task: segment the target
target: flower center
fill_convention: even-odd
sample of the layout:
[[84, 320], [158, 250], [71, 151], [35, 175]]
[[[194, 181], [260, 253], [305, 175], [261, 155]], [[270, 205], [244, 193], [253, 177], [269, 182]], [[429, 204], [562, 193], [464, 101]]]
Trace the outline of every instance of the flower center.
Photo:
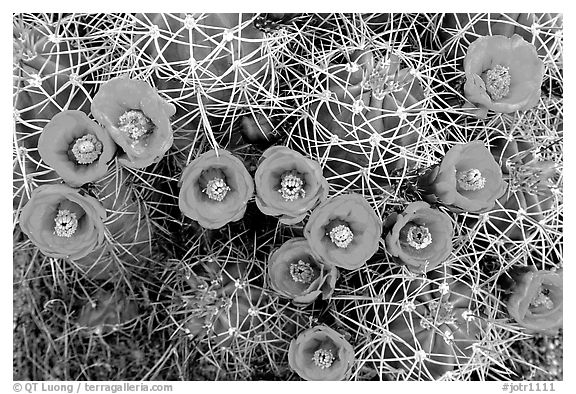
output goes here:
[[430, 245], [432, 242], [432, 237], [430, 232], [428, 228], [424, 226], [412, 226], [408, 231], [407, 236], [407, 240], [409, 245], [418, 250], [423, 249]]
[[334, 361], [335, 357], [330, 349], [322, 349], [322, 348], [315, 351], [312, 359], [317, 367], [324, 369], [331, 367]]
[[152, 133], [155, 127], [153, 123], [142, 111], [138, 110], [129, 110], [122, 114], [119, 118], [119, 130], [126, 134], [130, 138], [135, 141], [140, 140], [144, 136]]
[[207, 182], [206, 188], [202, 190], [210, 199], [220, 202], [224, 199], [227, 194], [231, 189], [222, 178], [216, 177]]
[[346, 248], [352, 242], [354, 235], [350, 228], [344, 224], [339, 224], [331, 229], [328, 235], [329, 235], [331, 240], [337, 247], [342, 248]]
[[296, 263], [291, 263], [289, 271], [292, 278], [295, 282], [306, 284], [311, 283], [314, 277], [314, 271], [310, 264], [301, 260]]
[[492, 100], [499, 100], [508, 95], [510, 88], [511, 78], [509, 72], [509, 67], [499, 65], [495, 65], [492, 69], [487, 70], [485, 76], [485, 80], [486, 90]]
[[62, 210], [58, 210], [58, 213], [55, 218], [54, 234], [60, 237], [64, 237], [68, 238], [72, 236], [76, 232], [78, 225], [78, 221], [76, 217], [76, 213], [73, 213], [66, 209]]
[[71, 151], [74, 157], [75, 161], [79, 164], [90, 164], [97, 160], [102, 153], [103, 145], [97, 138], [94, 134], [87, 134], [82, 137], [77, 139], [76, 139], [72, 146]]
[[546, 309], [550, 310], [554, 308], [554, 304], [550, 297], [548, 295], [550, 290], [546, 289], [541, 289], [538, 293], [533, 299], [530, 304], [531, 307], [536, 308], [542, 306]]
[[481, 173], [478, 169], [469, 169], [469, 170], [457, 172], [456, 177], [457, 182], [459, 187], [464, 190], [469, 191], [475, 191], [484, 188], [487, 179], [483, 177]]
[[304, 198], [306, 194], [303, 188], [304, 182], [302, 178], [298, 176], [298, 172], [293, 170], [283, 173], [281, 176], [281, 187], [278, 191], [282, 197], [286, 201], [294, 201], [300, 198]]
[[420, 322], [421, 327], [425, 329], [429, 329], [434, 326], [438, 326], [444, 324], [452, 324], [452, 325], [456, 323], [456, 318], [453, 309], [453, 304], [447, 301], [440, 302], [436, 301], [433, 301], [428, 304], [428, 311], [424, 315]]

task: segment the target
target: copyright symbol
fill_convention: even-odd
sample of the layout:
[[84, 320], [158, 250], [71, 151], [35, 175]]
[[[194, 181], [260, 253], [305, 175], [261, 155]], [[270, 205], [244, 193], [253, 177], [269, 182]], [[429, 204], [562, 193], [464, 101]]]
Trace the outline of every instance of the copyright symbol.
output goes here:
[[22, 385], [19, 383], [15, 383], [13, 386], [13, 390], [16, 392], [20, 392], [22, 389]]

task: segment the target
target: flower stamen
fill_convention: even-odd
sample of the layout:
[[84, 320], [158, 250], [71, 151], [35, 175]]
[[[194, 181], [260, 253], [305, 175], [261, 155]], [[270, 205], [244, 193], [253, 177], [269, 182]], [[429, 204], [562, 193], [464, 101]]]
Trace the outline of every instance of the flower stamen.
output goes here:
[[296, 263], [291, 263], [289, 271], [292, 278], [295, 282], [306, 284], [311, 283], [314, 277], [314, 271], [310, 264], [301, 260]]
[[335, 359], [334, 354], [333, 356], [332, 350], [328, 349], [322, 349], [322, 348], [315, 351], [312, 359], [317, 367], [324, 369], [331, 367]]
[[135, 142], [139, 140], [144, 136], [152, 133], [155, 127], [152, 121], [139, 110], [128, 110], [119, 117], [119, 129]]
[[208, 181], [206, 188], [202, 190], [210, 199], [220, 202], [224, 199], [227, 194], [231, 189], [222, 178], [216, 177]]
[[509, 71], [509, 67], [499, 65], [495, 65], [492, 69], [487, 70], [485, 76], [485, 80], [486, 90], [492, 100], [499, 100], [508, 95], [510, 90], [511, 78]]
[[350, 243], [352, 242], [354, 235], [350, 228], [347, 225], [341, 224], [333, 228], [332, 228], [329, 234], [331, 240], [337, 247], [342, 248], [347, 248]]
[[459, 187], [463, 190], [470, 191], [475, 191], [484, 188], [486, 182], [486, 178], [484, 178], [479, 170], [474, 168], [465, 171], [461, 171], [457, 172], [456, 177], [457, 182]]
[[530, 304], [531, 307], [537, 308], [541, 306], [545, 306], [543, 307], [548, 310], [552, 310], [554, 308], [554, 304], [553, 302], [548, 295], [550, 290], [546, 289], [541, 289], [538, 293], [533, 299]]
[[409, 245], [418, 250], [423, 249], [430, 245], [432, 242], [432, 237], [430, 232], [428, 228], [424, 226], [412, 226], [408, 231], [407, 236], [407, 240]]
[[78, 221], [75, 213], [71, 212], [65, 208], [64, 210], [58, 210], [58, 213], [55, 218], [54, 234], [60, 237], [70, 238], [76, 231], [78, 226]]
[[302, 178], [298, 176], [296, 171], [288, 171], [281, 175], [281, 187], [278, 191], [282, 197], [286, 201], [294, 201], [300, 198], [304, 198], [306, 194], [304, 188], [304, 182]]
[[79, 164], [90, 164], [97, 160], [102, 153], [103, 146], [102, 142], [99, 141], [95, 135], [91, 134], [87, 134], [82, 137], [77, 139], [76, 139], [72, 146], [71, 151], [74, 157], [75, 161]]

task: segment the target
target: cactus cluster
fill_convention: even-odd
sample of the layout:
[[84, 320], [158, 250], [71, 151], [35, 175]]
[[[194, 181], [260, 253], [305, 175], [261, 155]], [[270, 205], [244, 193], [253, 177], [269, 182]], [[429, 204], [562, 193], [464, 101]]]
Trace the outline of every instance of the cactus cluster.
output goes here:
[[[38, 380], [50, 379], [383, 380], [513, 380], [521, 375], [516, 344], [537, 334], [556, 335], [562, 324], [563, 210], [563, 151], [562, 14], [167, 14], [13, 14], [13, 190], [15, 301], [23, 312], [15, 316], [15, 378]], [[26, 330], [39, 334], [34, 346], [21, 346]]]

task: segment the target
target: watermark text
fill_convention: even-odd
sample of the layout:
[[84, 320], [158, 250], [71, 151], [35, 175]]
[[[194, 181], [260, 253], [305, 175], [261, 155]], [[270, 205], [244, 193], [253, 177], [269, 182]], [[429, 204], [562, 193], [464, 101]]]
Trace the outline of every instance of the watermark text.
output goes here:
[[507, 382], [502, 385], [502, 391], [510, 393], [510, 394], [518, 392], [552, 392], [556, 391], [554, 387], [554, 382], [537, 382], [521, 383]]
[[119, 393], [150, 392], [172, 392], [174, 387], [170, 384], [164, 384], [141, 382], [103, 383], [91, 382], [78, 382], [70, 383], [48, 382], [23, 382], [13, 384], [13, 391], [17, 393], [23, 392], [28, 394], [45, 392], [56, 393], [78, 394], [91, 393], [109, 393], [114, 394]]

